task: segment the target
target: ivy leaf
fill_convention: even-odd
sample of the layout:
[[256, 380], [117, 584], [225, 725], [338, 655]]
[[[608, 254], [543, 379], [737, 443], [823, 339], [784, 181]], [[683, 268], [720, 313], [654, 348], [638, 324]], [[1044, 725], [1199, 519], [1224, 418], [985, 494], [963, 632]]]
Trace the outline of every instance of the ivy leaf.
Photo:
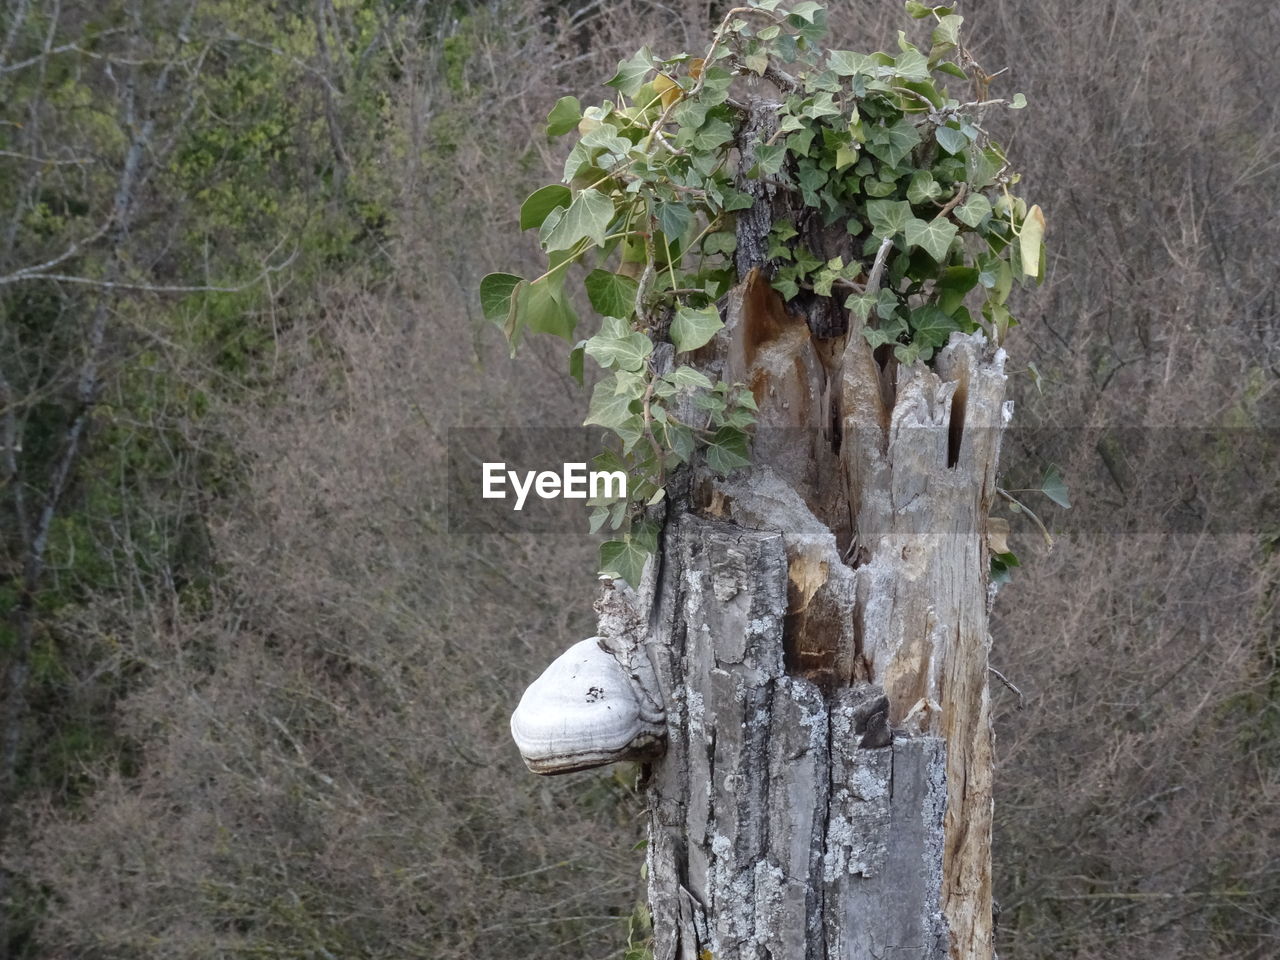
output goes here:
[[1020, 93], [1015, 93], [1010, 104], [1010, 109], [1023, 109], [1027, 104], [1027, 100], [1024, 94], [1019, 92]]
[[568, 187], [553, 183], [536, 191], [525, 200], [520, 209], [520, 228], [524, 230], [541, 227], [553, 209], [570, 206], [572, 195]]
[[968, 138], [958, 129], [944, 125], [936, 129], [935, 134], [938, 144], [949, 153], [955, 155], [961, 153], [969, 144]]
[[584, 363], [585, 345], [586, 341], [580, 341], [570, 353], [569, 358], [569, 373], [577, 382], [580, 387], [584, 385]]
[[670, 336], [678, 353], [697, 349], [707, 343], [724, 325], [715, 306], [710, 306], [699, 309], [681, 306], [677, 311], [670, 329]]
[[597, 383], [593, 389], [592, 397], [588, 407], [588, 415], [583, 424], [584, 426], [597, 425], [616, 430], [634, 415], [630, 409], [631, 404], [639, 398], [630, 391], [619, 394], [617, 390], [617, 376], [612, 374]]
[[653, 344], [646, 335], [638, 331], [633, 331], [625, 320], [611, 316], [605, 317], [601, 332], [589, 339], [585, 345], [585, 352], [592, 357], [604, 368], [616, 367], [625, 372], [637, 372], [643, 368], [645, 360], [653, 350]]
[[512, 293], [523, 280], [519, 276], [503, 273], [490, 273], [482, 279], [479, 286], [479, 296], [484, 317], [497, 324], [503, 324], [510, 313]]
[[732, 231], [720, 231], [712, 233], [705, 237], [702, 243], [703, 251], [708, 254], [722, 253], [727, 255], [735, 252], [737, 245], [736, 233]]
[[906, 12], [914, 19], [922, 19], [931, 15], [933, 8], [915, 0], [908, 0], [905, 5]]
[[953, 47], [959, 43], [959, 31], [964, 19], [961, 15], [949, 14], [941, 18], [931, 34], [931, 41], [934, 47]]
[[628, 153], [632, 146], [630, 141], [618, 135], [617, 127], [609, 123], [605, 123], [585, 134], [581, 139], [580, 144], [594, 151], [602, 150], [608, 153], [622, 156]]
[[600, 547], [600, 575], [623, 579], [634, 588], [639, 587], [646, 562], [657, 550], [657, 533], [646, 525], [639, 525], [635, 531], [627, 534], [620, 540], [613, 540], [602, 543]]
[[563, 292], [547, 279], [543, 278], [522, 288], [518, 295], [518, 305], [519, 321], [535, 332], [552, 334], [570, 341], [577, 322], [577, 315], [563, 297]]
[[685, 204], [663, 201], [657, 204], [656, 217], [659, 227], [670, 243], [684, 235], [693, 218], [692, 212]]
[[851, 76], [866, 71], [867, 56], [846, 50], [832, 50], [828, 56], [828, 67], [839, 77]]
[[946, 219], [935, 219], [926, 221], [913, 217], [905, 226], [906, 239], [908, 244], [922, 248], [940, 263], [944, 261], [957, 234], [958, 226]]
[[992, 211], [991, 203], [986, 196], [979, 194], [974, 194], [955, 210], [956, 219], [975, 229]]
[[706, 459], [709, 467], [719, 473], [726, 475], [737, 469], [748, 466], [750, 461], [746, 434], [740, 429], [732, 426], [722, 426], [707, 443], [706, 452]]
[[592, 307], [600, 316], [629, 318], [634, 311], [638, 285], [635, 280], [627, 276], [596, 268], [585, 278], [584, 285]]
[[915, 47], [908, 44], [904, 50], [895, 60], [895, 69], [899, 76], [906, 80], [919, 81], [926, 81], [930, 79], [930, 71], [926, 57]]
[[846, 299], [844, 306], [853, 313], [858, 320], [865, 323], [869, 317], [877, 302], [877, 294], [870, 292], [864, 292], [859, 294], [853, 294]]
[[945, 269], [937, 282], [937, 288], [940, 293], [939, 304], [945, 312], [951, 314], [962, 302], [965, 295], [979, 283], [980, 272], [976, 267], [952, 266]]
[[787, 12], [792, 16], [798, 16], [810, 23], [814, 23], [816, 14], [823, 10], [822, 5], [814, 0], [802, 0], [802, 2], [798, 3]]
[[913, 344], [918, 343], [933, 348], [939, 348], [945, 345], [951, 333], [960, 330], [958, 323], [938, 307], [931, 304], [911, 310], [910, 323]]
[[557, 137], [569, 132], [577, 126], [582, 116], [582, 110], [579, 100], [571, 95], [559, 99], [547, 116], [547, 126], [546, 131], [548, 136]]
[[891, 323], [878, 327], [864, 326], [862, 333], [864, 338], [873, 349], [882, 346], [897, 343], [900, 336], [906, 332], [906, 324], [898, 317]]
[[1071, 506], [1067, 484], [1056, 466], [1050, 466], [1047, 470], [1041, 485], [1040, 491], [1051, 500], [1064, 508], [1069, 510]]
[[614, 203], [610, 198], [594, 189], [584, 189], [573, 199], [572, 203], [547, 234], [544, 241], [546, 250], [550, 252], [569, 249], [582, 239], [589, 238], [597, 246], [604, 246], [606, 229], [614, 215]]
[[917, 170], [912, 176], [907, 192], [907, 199], [914, 204], [922, 204], [939, 196], [942, 189], [928, 170]]
[[752, 172], [755, 177], [776, 175], [780, 170], [785, 157], [787, 144], [760, 144], [755, 147], [755, 165]]
[[882, 127], [873, 127], [865, 149], [890, 166], [897, 166], [908, 153], [921, 142], [920, 133], [911, 121], [904, 117], [891, 125]]
[[914, 219], [909, 202], [878, 199], [867, 201], [867, 213], [874, 235], [879, 238], [891, 237], [903, 231], [909, 222]]
[[1037, 277], [1040, 271], [1040, 252], [1046, 228], [1045, 218], [1039, 205], [1034, 205], [1028, 210], [1023, 222], [1019, 236], [1019, 251], [1023, 275]]
[[644, 83], [644, 79], [652, 67], [653, 59], [649, 46], [644, 46], [633, 57], [619, 62], [618, 69], [614, 77], [607, 81], [605, 85], [616, 88], [626, 97], [634, 97]]
[[692, 367], [681, 365], [662, 378], [677, 389], [711, 389], [712, 383], [706, 375]]

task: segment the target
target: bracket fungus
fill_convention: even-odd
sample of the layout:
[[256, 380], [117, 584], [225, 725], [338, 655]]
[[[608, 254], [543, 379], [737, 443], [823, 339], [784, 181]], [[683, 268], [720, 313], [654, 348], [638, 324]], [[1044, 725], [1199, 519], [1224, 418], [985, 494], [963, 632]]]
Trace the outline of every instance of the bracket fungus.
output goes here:
[[528, 768], [538, 774], [561, 774], [592, 768], [620, 760], [639, 759], [657, 754], [665, 734], [665, 716], [646, 706], [648, 699], [614, 655], [603, 647], [599, 636], [578, 642], [549, 665], [542, 675], [527, 688], [511, 718], [511, 733]]

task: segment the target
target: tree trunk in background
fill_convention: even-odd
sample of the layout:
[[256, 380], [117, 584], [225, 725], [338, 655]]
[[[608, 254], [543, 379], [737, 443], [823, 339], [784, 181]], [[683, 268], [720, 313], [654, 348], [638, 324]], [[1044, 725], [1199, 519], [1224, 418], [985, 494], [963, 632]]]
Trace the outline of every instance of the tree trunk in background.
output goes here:
[[[768, 226], [782, 215], [794, 220], [819, 258], [840, 253], [785, 193], [745, 180], [757, 204], [739, 220], [739, 286], [730, 294], [723, 331], [693, 359], [708, 375], [750, 385], [760, 409], [751, 469], [731, 481], [697, 473], [671, 492], [661, 554], [640, 591], [641, 613], [618, 646], [647, 650], [667, 708], [669, 747], [652, 771], [649, 878], [657, 960], [941, 958], [990, 958], [993, 952], [990, 865], [992, 742], [988, 697], [988, 562], [986, 526], [1005, 418], [1003, 356], [980, 336], [955, 335], [933, 364], [903, 367], [873, 352], [832, 298], [796, 298], [791, 314], [760, 271]], [[750, 166], [750, 143], [769, 122], [761, 118], [743, 137], [743, 170]]]

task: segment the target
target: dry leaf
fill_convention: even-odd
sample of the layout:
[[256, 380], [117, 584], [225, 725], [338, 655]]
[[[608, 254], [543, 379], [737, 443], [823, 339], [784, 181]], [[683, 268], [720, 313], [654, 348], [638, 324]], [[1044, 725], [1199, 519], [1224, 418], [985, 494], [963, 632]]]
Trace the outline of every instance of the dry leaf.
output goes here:
[[1010, 525], [1007, 519], [999, 517], [988, 517], [987, 545], [992, 554], [1002, 554], [1010, 552], [1007, 541], [1010, 530]]
[[1040, 269], [1040, 248], [1044, 238], [1046, 226], [1044, 215], [1039, 205], [1034, 205], [1028, 211], [1022, 225], [1019, 237], [1022, 270], [1025, 275], [1033, 277], [1038, 276]]

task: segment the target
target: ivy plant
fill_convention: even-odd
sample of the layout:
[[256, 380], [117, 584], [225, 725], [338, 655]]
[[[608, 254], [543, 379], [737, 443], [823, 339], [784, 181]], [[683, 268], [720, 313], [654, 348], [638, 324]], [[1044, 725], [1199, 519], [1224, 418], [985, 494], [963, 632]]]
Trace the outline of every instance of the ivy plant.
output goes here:
[[[626, 500], [592, 503], [592, 531], [607, 525], [617, 536], [601, 547], [601, 572], [637, 582], [646, 557], [656, 548], [657, 530], [644, 520], [645, 507], [661, 500], [671, 470], [696, 460], [723, 474], [747, 465], [755, 402], [742, 385], [714, 383], [686, 360], [720, 331], [723, 298], [735, 284], [736, 216], [755, 202], [742, 187], [754, 179], [791, 194], [807, 222], [843, 233], [845, 254], [824, 259], [807, 248], [799, 223], [776, 218], [768, 238], [766, 274], [782, 298], [833, 297], [848, 313], [851, 333], [892, 351], [901, 363], [928, 362], [953, 332], [983, 330], [998, 344], [1015, 322], [1006, 304], [1015, 280], [1040, 282], [1044, 271], [1044, 215], [1011, 191], [1020, 179], [984, 126], [990, 107], [1022, 108], [1025, 97], [992, 98], [990, 80], [960, 43], [961, 17], [950, 7], [907, 2], [909, 16], [930, 22], [929, 44], [919, 47], [899, 32], [896, 53], [824, 49], [827, 10], [814, 0], [750, 0], [727, 13], [704, 56], [657, 56], [647, 46], [617, 66], [609, 100], [585, 107], [573, 96], [561, 98], [547, 116], [548, 136], [575, 135], [560, 182], [537, 189], [519, 208], [520, 228], [536, 231], [548, 268], [532, 279], [504, 273], [486, 275], [479, 288], [484, 314], [503, 329], [513, 351], [526, 333], [551, 333], [570, 341], [569, 370], [582, 383], [586, 356], [605, 372], [594, 385], [585, 423], [607, 429], [617, 441], [597, 459], [602, 469], [624, 469], [632, 479]], [[762, 79], [782, 94], [774, 126], [753, 136], [746, 133], [747, 108], [736, 87]], [[599, 320], [582, 340], [568, 280], [573, 274]], [[676, 362], [655, 361], [658, 342], [670, 342]]]

